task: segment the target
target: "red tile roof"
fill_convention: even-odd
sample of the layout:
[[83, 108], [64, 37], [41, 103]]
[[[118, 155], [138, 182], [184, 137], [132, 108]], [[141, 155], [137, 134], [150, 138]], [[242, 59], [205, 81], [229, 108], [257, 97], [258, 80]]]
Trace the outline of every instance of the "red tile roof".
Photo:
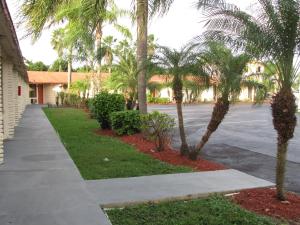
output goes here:
[[[57, 72], [37, 71], [28, 71], [28, 73], [29, 83], [36, 84], [67, 84], [68, 80], [68, 73], [66, 72]], [[86, 73], [72, 72], [72, 82], [75, 82], [79, 80], [83, 80], [94, 75], [96, 76], [96, 74], [90, 73]], [[106, 79], [109, 75], [108, 73], [102, 73], [101, 76], [102, 79]]]

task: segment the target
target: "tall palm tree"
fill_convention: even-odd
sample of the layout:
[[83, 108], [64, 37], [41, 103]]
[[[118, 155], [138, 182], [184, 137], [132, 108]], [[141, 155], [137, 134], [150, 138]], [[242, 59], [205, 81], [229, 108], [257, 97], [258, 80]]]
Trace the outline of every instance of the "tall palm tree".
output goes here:
[[[103, 33], [103, 27], [105, 23], [112, 24], [116, 30], [121, 31], [125, 36], [130, 34], [128, 30], [124, 27], [119, 25], [117, 22], [118, 17], [126, 15], [126, 11], [118, 9], [113, 0], [57, 0], [53, 1], [45, 0], [24, 0], [20, 10], [22, 16], [22, 20], [25, 21], [25, 26], [27, 29], [27, 36], [31, 35], [35, 41], [40, 36], [43, 29], [61, 21], [67, 21], [76, 23], [79, 28], [81, 25], [81, 29], [85, 29], [85, 33], [95, 36], [95, 50], [97, 51], [101, 48], [101, 44]], [[97, 70], [100, 71], [100, 62], [98, 62]]]
[[54, 50], [57, 52], [58, 56], [59, 68], [59, 72], [63, 71], [62, 70], [62, 67], [61, 62], [62, 64], [64, 50], [63, 41], [63, 29], [56, 29], [52, 34], [51, 40], [51, 44]]
[[103, 45], [102, 50], [103, 48], [105, 62], [108, 67], [108, 72], [111, 73], [111, 71], [113, 60], [113, 45], [116, 41], [116, 39], [112, 36], [108, 36], [103, 39]]
[[147, 113], [146, 83], [147, 73], [147, 65], [146, 67], [148, 49], [147, 51], [148, 35], [148, 23], [149, 17], [156, 15], [154, 14], [164, 15], [169, 9], [174, 0], [135, 0], [135, 7], [137, 26], [137, 58], [139, 75], [138, 76], [138, 95], [139, 109], [143, 114]]
[[273, 97], [272, 103], [271, 103], [274, 127], [278, 134], [277, 143], [277, 162], [276, 177], [277, 197], [280, 201], [285, 199], [284, 188], [285, 166], [289, 140], [293, 138], [295, 127], [297, 123], [296, 112], [296, 100], [292, 90], [292, 86], [295, 80], [300, 64], [299, 58], [300, 36], [299, 30], [300, 22], [300, 0], [260, 0], [256, 10], [256, 14], [252, 15], [240, 9], [236, 6], [228, 3], [224, 0], [198, 0], [198, 7], [204, 10], [207, 16], [207, 29], [206, 36], [215, 39], [224, 40], [236, 48], [245, 50], [257, 58], [261, 58], [268, 59], [276, 65], [278, 76], [277, 83], [279, 90]]
[[229, 110], [231, 100], [240, 93], [241, 87], [243, 80], [243, 72], [246, 66], [250, 59], [248, 55], [243, 54], [235, 56], [232, 54], [231, 50], [227, 49], [223, 44], [215, 42], [210, 42], [206, 45], [208, 45], [207, 50], [202, 53], [201, 59], [206, 66], [206, 70], [208, 71], [212, 78], [216, 83], [218, 92], [217, 96], [217, 100], [215, 104], [209, 124], [206, 131], [201, 140], [196, 146], [190, 153], [190, 159], [196, 160], [199, 153], [208, 141], [212, 134], [216, 131], [228, 112]]
[[176, 102], [179, 129], [180, 133], [181, 142], [181, 146], [180, 150], [182, 155], [187, 155], [189, 151], [188, 145], [186, 140], [186, 136], [184, 126], [182, 107], [183, 97], [183, 84], [184, 80], [187, 76], [204, 75], [199, 72], [201, 71], [197, 65], [198, 61], [198, 53], [194, 51], [195, 49], [195, 45], [187, 45], [179, 51], [175, 49], [171, 49], [167, 47], [160, 47], [157, 52], [155, 59], [157, 64], [166, 69], [168, 76], [172, 76], [172, 88], [174, 93], [174, 97]]

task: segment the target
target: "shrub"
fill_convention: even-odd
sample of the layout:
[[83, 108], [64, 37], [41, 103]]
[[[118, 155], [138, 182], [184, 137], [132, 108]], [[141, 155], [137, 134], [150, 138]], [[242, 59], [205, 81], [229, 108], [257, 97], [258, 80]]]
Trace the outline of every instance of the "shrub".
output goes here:
[[125, 100], [123, 96], [118, 94], [111, 94], [107, 92], [101, 92], [100, 94], [96, 95], [93, 101], [95, 115], [102, 129], [107, 129], [111, 128], [110, 118], [110, 114], [114, 112], [121, 111], [125, 110]]
[[96, 117], [95, 113], [94, 98], [89, 99], [87, 101], [87, 105], [86, 105], [90, 112], [90, 114], [91, 118], [95, 119]]
[[132, 110], [130, 111], [124, 111], [111, 113], [111, 121], [112, 129], [119, 135], [131, 135], [140, 132], [141, 128], [141, 119], [139, 111]]
[[61, 105], [64, 105], [65, 103], [66, 93], [62, 91], [63, 92], [59, 92], [58, 94], [60, 101]]
[[67, 94], [63, 97], [66, 97], [64, 98], [64, 102], [66, 106], [75, 107], [80, 107], [81, 105], [82, 100], [81, 97], [75, 94], [69, 94], [71, 93]]
[[152, 140], [155, 141], [156, 147], [158, 151], [162, 151], [165, 149], [166, 145], [170, 140], [171, 133], [175, 126], [175, 120], [168, 115], [163, 113], [160, 113], [156, 111], [153, 112], [149, 114], [141, 116], [142, 124], [142, 129], [146, 136]]
[[148, 96], [148, 103], [161, 104], [169, 104], [170, 102], [169, 98], [164, 98], [156, 97]]

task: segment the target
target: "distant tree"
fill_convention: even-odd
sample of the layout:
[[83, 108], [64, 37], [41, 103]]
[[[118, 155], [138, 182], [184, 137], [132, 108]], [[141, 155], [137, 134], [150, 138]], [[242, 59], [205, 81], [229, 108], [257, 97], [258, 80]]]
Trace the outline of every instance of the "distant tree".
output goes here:
[[68, 62], [66, 60], [60, 59], [56, 59], [58, 60], [55, 60], [53, 64], [50, 66], [49, 71], [58, 72], [67, 72], [68, 70]]
[[64, 51], [65, 47], [63, 37], [64, 39], [64, 30], [61, 28], [54, 31], [53, 31], [51, 39], [51, 44], [54, 50], [57, 52], [58, 56], [58, 60], [55, 61], [53, 65], [58, 66], [58, 70], [54, 70], [60, 72], [64, 71], [62, 67], [63, 67], [62, 63]]
[[28, 72], [29, 71], [48, 71], [49, 66], [45, 65], [42, 61], [35, 62], [29, 61], [31, 60], [26, 60], [26, 64]]
[[89, 72], [93, 71], [93, 68], [89, 66], [85, 65], [86, 66], [78, 67], [76, 70], [76, 72], [81, 72], [86, 73], [84, 72]]

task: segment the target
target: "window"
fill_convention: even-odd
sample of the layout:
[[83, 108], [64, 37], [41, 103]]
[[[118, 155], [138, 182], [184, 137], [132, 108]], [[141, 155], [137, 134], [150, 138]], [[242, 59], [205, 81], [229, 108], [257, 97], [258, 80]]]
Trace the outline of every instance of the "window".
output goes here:
[[30, 84], [29, 89], [30, 87], [29, 96], [31, 98], [36, 98], [37, 96], [36, 85], [34, 84]]
[[261, 66], [258, 66], [257, 69], [257, 73], [261, 73]]
[[18, 86], [18, 96], [21, 96], [22, 95], [21, 90], [21, 86]]

